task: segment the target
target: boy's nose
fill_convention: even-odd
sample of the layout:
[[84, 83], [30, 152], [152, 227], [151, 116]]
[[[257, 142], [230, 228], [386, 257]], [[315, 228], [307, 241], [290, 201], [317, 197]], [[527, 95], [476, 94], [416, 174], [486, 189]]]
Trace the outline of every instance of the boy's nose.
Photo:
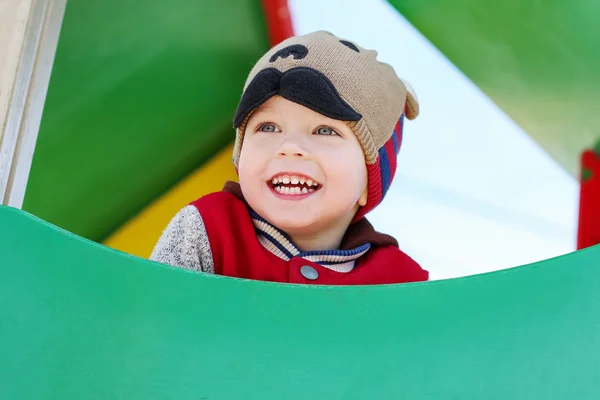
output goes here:
[[277, 155], [280, 157], [306, 157], [306, 151], [300, 146], [296, 143], [291, 141], [286, 141], [279, 147]]

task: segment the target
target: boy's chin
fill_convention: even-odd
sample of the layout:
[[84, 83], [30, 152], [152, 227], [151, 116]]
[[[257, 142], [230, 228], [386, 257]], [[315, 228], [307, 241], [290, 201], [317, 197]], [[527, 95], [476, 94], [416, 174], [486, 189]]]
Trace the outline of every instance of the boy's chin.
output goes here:
[[298, 215], [298, 213], [290, 213], [272, 212], [268, 217], [269, 222], [281, 230], [289, 234], [300, 233], [308, 231], [312, 231], [315, 227], [319, 225], [320, 219], [318, 216], [312, 215]]

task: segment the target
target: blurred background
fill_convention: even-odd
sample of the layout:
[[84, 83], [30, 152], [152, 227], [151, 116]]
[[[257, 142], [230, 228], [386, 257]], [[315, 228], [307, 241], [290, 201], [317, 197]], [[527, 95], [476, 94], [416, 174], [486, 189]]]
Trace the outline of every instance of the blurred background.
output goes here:
[[466, 0], [446, 1], [390, 0], [220, 0], [176, 0], [169, 2], [147, 1], [142, 8], [138, 2], [118, 0], [88, 3], [82, 0], [68, 1], [27, 189], [23, 209], [74, 233], [128, 253], [148, 257], [163, 228], [179, 209], [203, 194], [220, 189], [227, 179], [236, 179], [231, 163], [232, 119], [246, 77], [254, 63], [282, 33], [280, 23], [285, 23], [296, 35], [323, 29], [377, 51], [381, 61], [389, 62], [400, 76], [411, 83], [420, 101], [421, 114], [415, 121], [406, 121], [404, 141], [398, 161], [398, 172], [384, 202], [368, 216], [376, 228], [397, 237], [402, 249], [430, 271], [432, 279], [450, 278], [518, 266], [576, 250], [579, 191], [579, 155], [597, 141], [600, 116], [595, 110], [600, 91], [597, 26], [589, 16], [600, 11], [600, 5], [582, 0], [568, 5], [559, 1], [495, 3]]

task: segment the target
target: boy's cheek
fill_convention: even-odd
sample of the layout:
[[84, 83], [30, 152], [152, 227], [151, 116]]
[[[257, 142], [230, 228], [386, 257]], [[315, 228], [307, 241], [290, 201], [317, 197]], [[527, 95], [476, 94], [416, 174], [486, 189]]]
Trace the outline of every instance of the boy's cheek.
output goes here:
[[253, 138], [244, 142], [241, 153], [240, 158], [246, 153], [250, 157], [265, 156], [266, 154], [273, 153], [275, 144], [273, 140], [264, 139], [258, 138]]
[[357, 156], [353, 156], [352, 151], [344, 150], [339, 151], [324, 153], [320, 158], [326, 167], [325, 169], [332, 175], [344, 177], [360, 177], [366, 179], [367, 175], [366, 165], [364, 163], [364, 159], [361, 152]]
[[255, 162], [263, 156], [265, 150], [261, 150], [261, 146], [256, 145], [255, 141], [249, 141], [244, 144], [241, 150], [240, 157], [240, 168], [245, 168], [251, 165], [257, 164]]

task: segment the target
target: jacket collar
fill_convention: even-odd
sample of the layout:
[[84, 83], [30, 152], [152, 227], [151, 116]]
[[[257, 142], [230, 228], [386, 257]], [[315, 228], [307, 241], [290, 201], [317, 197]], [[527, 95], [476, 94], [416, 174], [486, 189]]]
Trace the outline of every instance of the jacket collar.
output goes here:
[[372, 247], [391, 245], [398, 246], [397, 241], [391, 236], [377, 232], [369, 222], [364, 217], [349, 226], [342, 240], [340, 249], [304, 252], [297, 248], [288, 235], [264, 219], [251, 209], [245, 200], [238, 182], [227, 181], [222, 191], [231, 193], [246, 204], [255, 227], [259, 241], [268, 250], [286, 261], [294, 257], [300, 257], [328, 268], [340, 272], [349, 272], [353, 267], [356, 260], [363, 255]]

